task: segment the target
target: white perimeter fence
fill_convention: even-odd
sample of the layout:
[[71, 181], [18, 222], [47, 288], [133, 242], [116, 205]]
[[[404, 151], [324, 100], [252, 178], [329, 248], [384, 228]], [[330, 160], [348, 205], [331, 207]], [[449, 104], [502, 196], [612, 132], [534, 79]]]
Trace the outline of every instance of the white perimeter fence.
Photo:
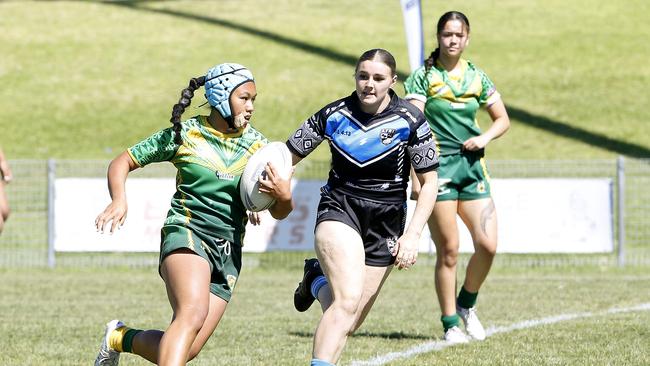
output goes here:
[[[606, 160], [488, 160], [493, 183], [492, 187], [499, 218], [499, 252], [535, 265], [595, 263], [599, 265], [650, 265], [650, 226], [647, 218], [650, 207], [650, 159], [619, 158]], [[174, 168], [169, 164], [154, 164], [131, 174], [127, 183], [129, 214], [126, 225], [115, 235], [99, 235], [93, 227], [94, 218], [109, 202], [105, 175], [109, 161], [87, 160], [10, 160], [15, 179], [6, 187], [12, 212], [0, 239], [0, 267], [21, 267], [67, 265], [156, 265], [160, 231], [174, 188]], [[245, 241], [244, 251], [293, 258], [291, 253], [302, 255], [313, 248], [313, 228], [320, 187], [328, 174], [329, 162], [311, 162], [306, 160], [297, 168], [294, 184], [295, 211], [286, 219], [278, 223], [269, 216], [264, 217], [262, 226], [249, 229]], [[421, 238], [420, 252], [433, 253], [434, 247], [426, 229]], [[472, 252], [470, 235], [464, 230], [461, 234], [461, 252]], [[413, 201], [408, 205], [412, 213]]]

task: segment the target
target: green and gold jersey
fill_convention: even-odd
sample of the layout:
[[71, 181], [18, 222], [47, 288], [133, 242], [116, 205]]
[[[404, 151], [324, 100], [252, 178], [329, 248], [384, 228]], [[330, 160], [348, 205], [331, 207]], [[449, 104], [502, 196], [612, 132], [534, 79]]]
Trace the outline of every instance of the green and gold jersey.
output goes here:
[[425, 103], [424, 113], [436, 138], [440, 155], [448, 155], [460, 153], [463, 144], [467, 139], [480, 135], [481, 131], [476, 116], [478, 108], [483, 105], [490, 105], [499, 100], [500, 96], [494, 85], [484, 72], [467, 60], [461, 59], [459, 67], [456, 72], [449, 73], [439, 64], [426, 71], [423, 65], [409, 76], [405, 83], [406, 99], [416, 99]]
[[173, 140], [174, 132], [171, 127], [158, 132], [128, 149], [128, 153], [136, 164], [141, 167], [154, 162], [170, 161], [178, 170], [176, 177], [176, 188], [166, 220], [164, 225], [181, 225], [206, 236], [222, 238], [238, 245], [242, 244], [247, 215], [239, 194], [239, 184], [242, 172], [250, 156], [269, 141], [249, 124], [243, 131], [226, 135], [211, 127], [206, 116], [197, 116], [181, 123], [182, 146], [176, 145]]

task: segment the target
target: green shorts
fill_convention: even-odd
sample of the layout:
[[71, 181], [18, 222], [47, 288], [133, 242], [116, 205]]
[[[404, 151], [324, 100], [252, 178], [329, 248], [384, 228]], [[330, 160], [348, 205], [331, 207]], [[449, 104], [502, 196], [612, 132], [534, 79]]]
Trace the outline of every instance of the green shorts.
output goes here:
[[440, 164], [438, 170], [438, 192], [437, 201], [456, 200], [466, 201], [486, 198], [490, 197], [490, 179], [485, 160], [480, 154], [466, 154], [462, 153], [453, 155], [441, 156], [439, 159]]
[[228, 302], [231, 297], [241, 269], [242, 248], [238, 245], [234, 245], [225, 239], [200, 235], [193, 231], [185, 227], [176, 225], [165, 225], [161, 231], [160, 265], [166, 257], [176, 250], [183, 249], [189, 249], [208, 261], [211, 271], [210, 288], [210, 292], [223, 299]]

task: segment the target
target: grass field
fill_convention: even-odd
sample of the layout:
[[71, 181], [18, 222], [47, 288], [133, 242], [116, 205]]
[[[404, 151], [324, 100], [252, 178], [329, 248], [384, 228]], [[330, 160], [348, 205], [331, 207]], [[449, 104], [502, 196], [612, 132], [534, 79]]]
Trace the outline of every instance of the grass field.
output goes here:
[[[0, 143], [9, 159], [109, 159], [157, 130], [167, 126], [171, 107], [190, 77], [201, 75], [218, 62], [233, 61], [247, 65], [255, 74], [259, 93], [253, 123], [272, 140], [284, 140], [304, 119], [326, 103], [353, 91], [352, 68], [361, 51], [382, 46], [397, 56], [400, 79], [409, 73], [399, 0], [351, 1], [340, 0], [94, 1], [0, 1]], [[434, 23], [442, 12], [453, 9], [464, 11], [471, 21], [472, 39], [466, 55], [487, 72], [503, 96], [512, 120], [511, 131], [488, 147], [488, 159], [608, 159], [620, 154], [650, 158], [647, 86], [650, 82], [647, 60], [650, 55], [650, 2], [639, 0], [604, 1], [560, 0], [444, 1], [422, 0], [427, 53], [433, 46]], [[492, 334], [485, 342], [445, 348], [440, 342], [441, 332], [433, 279], [433, 260], [425, 256], [413, 270], [393, 273], [364, 326], [349, 342], [340, 365], [650, 365], [650, 268], [644, 265], [615, 268], [612, 257], [581, 262], [583, 256], [528, 259], [506, 255], [500, 256], [479, 297], [479, 315]], [[84, 262], [75, 254], [60, 258], [58, 268], [0, 268], [0, 365], [90, 365], [94, 359], [106, 321], [118, 317], [135, 327], [165, 328], [171, 315], [163, 284], [153, 266], [92, 266], [98, 254]], [[316, 306], [303, 315], [292, 310], [291, 295], [301, 275], [302, 254], [273, 253], [247, 256], [247, 264], [224, 320], [193, 365], [306, 365], [309, 359], [313, 332], [320, 313]], [[204, 102], [199, 92], [184, 117], [208, 112], [194, 107]], [[39, 216], [28, 216], [29, 226], [45, 232], [46, 223]], [[120, 365], [146, 365], [144, 361], [126, 354]], [[309, 159], [324, 162], [329, 155], [323, 146]], [[32, 265], [41, 267], [46, 255], [44, 249]], [[34, 248], [21, 247], [12, 253], [19, 257]], [[47, 197], [32, 197], [40, 206]], [[395, 90], [403, 96], [401, 83]]]
[[[413, 270], [392, 273], [366, 323], [348, 343], [341, 365], [621, 365], [646, 365], [650, 363], [648, 344], [650, 337], [650, 273], [644, 268], [615, 269], [611, 267], [551, 268], [511, 268], [496, 266], [485, 285], [479, 300], [480, 315], [488, 331], [494, 333], [481, 343], [437, 349], [441, 335], [438, 307], [434, 296], [432, 259], [425, 257]], [[163, 285], [154, 267], [137, 269], [115, 268], [37, 270], [29, 269], [0, 272], [0, 332], [0, 365], [88, 365], [94, 359], [106, 321], [116, 316], [137, 327], [165, 328], [171, 315]], [[316, 305], [306, 313], [297, 313], [292, 306], [292, 292], [301, 276], [300, 260], [289, 267], [250, 255], [231, 304], [221, 324], [193, 365], [306, 365], [309, 359], [313, 332], [320, 313]], [[132, 355], [123, 355], [120, 365], [144, 365], [149, 364]], [[378, 362], [392, 352], [402, 356], [386, 363]], [[418, 347], [432, 351], [417, 353]], [[632, 309], [645, 303], [645, 308]]]
[[[171, 107], [190, 77], [204, 74], [208, 68], [223, 61], [236, 61], [249, 66], [257, 77], [259, 95], [254, 123], [273, 140], [284, 140], [302, 120], [326, 103], [349, 93], [353, 88], [352, 72], [355, 60], [366, 48], [381, 47], [391, 50], [397, 58], [402, 79], [408, 72], [405, 39], [398, 0], [355, 2], [354, 6], [343, 0], [261, 0], [225, 1], [126, 1], [104, 2], [82, 1], [0, 1], [0, 109], [0, 142], [9, 158], [110, 158], [157, 130], [167, 126]], [[612, 157], [616, 155], [650, 156], [649, 128], [644, 90], [650, 81], [650, 71], [645, 62], [650, 53], [650, 23], [646, 22], [650, 4], [646, 0], [598, 1], [579, 0], [568, 2], [559, 0], [445, 1], [423, 0], [423, 13], [427, 52], [433, 48], [434, 23], [442, 12], [456, 8], [468, 14], [472, 28], [472, 39], [466, 54], [490, 75], [503, 96], [514, 123], [510, 133], [489, 146], [488, 158], [505, 159]], [[207, 112], [203, 109], [189, 108], [187, 116]], [[316, 154], [316, 159], [326, 159], [327, 153], [322, 147]], [[197, 96], [194, 106], [203, 102], [203, 97]], [[402, 85], [396, 86], [397, 93], [403, 94]]]

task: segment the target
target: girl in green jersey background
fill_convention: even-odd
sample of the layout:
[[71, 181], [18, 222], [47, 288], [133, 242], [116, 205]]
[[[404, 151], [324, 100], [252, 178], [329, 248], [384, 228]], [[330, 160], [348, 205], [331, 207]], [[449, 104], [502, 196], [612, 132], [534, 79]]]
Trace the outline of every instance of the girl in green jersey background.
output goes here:
[[[129, 172], [153, 162], [170, 161], [177, 169], [176, 188], [167, 217], [162, 228], [159, 273], [164, 281], [173, 313], [171, 324], [165, 331], [131, 329], [116, 319], [107, 324], [104, 339], [94, 365], [118, 365], [120, 352], [131, 352], [160, 365], [183, 365], [197, 355], [217, 326], [224, 312], [238, 278], [241, 267], [242, 242], [248, 215], [239, 196], [239, 182], [248, 158], [269, 141], [249, 124], [254, 108], [254, 103], [257, 93], [253, 77], [249, 70], [239, 64], [227, 63], [215, 66], [204, 76], [191, 79], [188, 87], [182, 91], [180, 100], [173, 108], [171, 121], [173, 126], [158, 132], [125, 151], [111, 162], [108, 172], [109, 189], [112, 201], [97, 218], [95, 223], [98, 230], [103, 232], [106, 225], [111, 232], [123, 225], [127, 212], [125, 182]], [[289, 179], [281, 179], [271, 163], [266, 166], [267, 178], [262, 180], [260, 190], [273, 196], [277, 201], [269, 210], [275, 219], [285, 218], [293, 208]], [[196, 91], [201, 86], [205, 86], [205, 94], [212, 111], [208, 116], [197, 116], [181, 122], [180, 117]], [[252, 216], [253, 222], [259, 222], [258, 217]]]
[[[476, 301], [479, 290], [491, 267], [497, 246], [497, 215], [490, 193], [489, 175], [483, 158], [485, 145], [508, 130], [510, 123], [504, 104], [494, 85], [481, 69], [461, 57], [469, 41], [470, 25], [466, 16], [455, 10], [442, 15], [437, 24], [437, 37], [438, 47], [425, 62], [424, 66], [413, 72], [405, 82], [406, 98], [423, 111], [436, 138], [440, 156], [439, 179], [437, 202], [428, 223], [437, 254], [435, 283], [442, 316], [445, 340], [454, 343], [463, 343], [469, 340], [468, 336], [481, 341], [487, 335], [476, 314]], [[457, 298], [456, 293], [456, 269], [459, 246], [459, 237], [456, 215], [459, 215], [471, 234], [475, 250], [469, 261], [464, 281]], [[475, 115], [480, 106], [485, 106], [493, 124], [483, 133], [480, 129]], [[417, 197], [419, 189], [417, 179], [413, 179], [413, 198]], [[459, 327], [461, 318], [465, 324], [467, 335]]]

